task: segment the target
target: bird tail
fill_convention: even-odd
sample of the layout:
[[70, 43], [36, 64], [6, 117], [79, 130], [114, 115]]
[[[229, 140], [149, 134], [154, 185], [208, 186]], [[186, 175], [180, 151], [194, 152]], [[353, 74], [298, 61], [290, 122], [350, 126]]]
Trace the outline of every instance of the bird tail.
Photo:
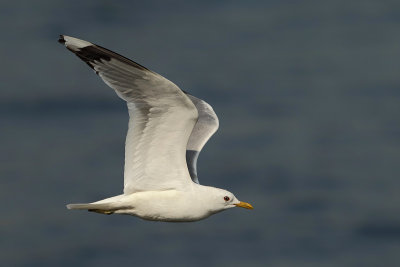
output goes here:
[[119, 210], [129, 209], [129, 206], [123, 205], [124, 201], [123, 201], [125, 197], [124, 195], [118, 195], [113, 197], [112, 197], [95, 202], [89, 203], [69, 204], [65, 206], [69, 209], [78, 210], [86, 210], [99, 213], [106, 214], [111, 214], [118, 211]]
[[100, 214], [105, 214], [110, 215], [108, 214], [113, 214], [116, 209], [116, 208], [111, 205], [108, 203], [81, 203], [77, 204], [70, 204], [66, 205], [67, 209], [86, 210], [93, 212], [102, 213]]

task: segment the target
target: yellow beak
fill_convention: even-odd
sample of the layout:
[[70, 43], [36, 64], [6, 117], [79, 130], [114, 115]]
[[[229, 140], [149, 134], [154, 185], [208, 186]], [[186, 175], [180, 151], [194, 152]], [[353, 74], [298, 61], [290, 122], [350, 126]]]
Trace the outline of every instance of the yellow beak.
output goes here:
[[252, 205], [248, 203], [244, 202], [240, 202], [234, 205], [238, 206], [236, 207], [240, 207], [248, 209], [254, 209]]

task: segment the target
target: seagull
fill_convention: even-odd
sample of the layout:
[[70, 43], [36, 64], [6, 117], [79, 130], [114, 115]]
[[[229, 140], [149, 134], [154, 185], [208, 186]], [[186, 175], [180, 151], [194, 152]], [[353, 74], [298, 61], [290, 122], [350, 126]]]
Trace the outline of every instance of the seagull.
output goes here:
[[172, 82], [162, 76], [127, 58], [98, 45], [82, 40], [60, 34], [59, 42], [90, 66], [101, 79], [115, 91], [117, 95], [127, 103], [129, 118], [128, 130], [126, 138], [125, 149], [124, 184], [123, 194], [90, 203], [74, 204], [67, 204], [68, 209], [86, 210], [106, 215], [115, 214], [132, 215], [149, 221], [182, 222], [188, 222], [202, 220], [212, 215], [230, 208], [237, 207], [253, 209], [252, 205], [240, 201], [229, 191], [209, 186], [200, 185], [197, 174], [197, 158], [204, 145], [219, 127], [218, 118], [210, 105], [204, 101], [182, 90]]

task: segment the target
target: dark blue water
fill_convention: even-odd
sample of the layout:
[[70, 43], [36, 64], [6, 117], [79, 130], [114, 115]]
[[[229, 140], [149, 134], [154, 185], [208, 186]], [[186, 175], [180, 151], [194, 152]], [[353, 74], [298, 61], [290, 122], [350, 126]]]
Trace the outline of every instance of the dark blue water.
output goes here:
[[[400, 259], [400, 119], [400, 4], [396, 1], [288, 1], [227, 1], [194, 3], [182, 2], [87, 1], [78, 4], [71, 1], [47, 1], [29, 2], [3, 1], [0, 5], [1, 50], [0, 131], [0, 202], [2, 206], [0, 225], [0, 258], [3, 266], [297, 266], [397, 266]], [[254, 204], [255, 210], [232, 209], [199, 222], [178, 224], [149, 222], [127, 216], [107, 216], [64, 209], [67, 203], [94, 201], [122, 192], [124, 143], [128, 116], [123, 102], [83, 63], [57, 43], [58, 34], [67, 34], [88, 40], [114, 50], [167, 77], [185, 90], [209, 102], [220, 117], [220, 128], [199, 157], [199, 177], [201, 183], [229, 189], [240, 199]]]

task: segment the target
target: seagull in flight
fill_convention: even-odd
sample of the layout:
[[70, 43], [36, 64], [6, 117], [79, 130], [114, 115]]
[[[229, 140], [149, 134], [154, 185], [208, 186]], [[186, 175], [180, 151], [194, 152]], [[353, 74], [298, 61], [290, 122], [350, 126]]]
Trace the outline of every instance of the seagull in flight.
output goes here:
[[207, 141], [216, 131], [219, 125], [218, 118], [210, 105], [204, 101], [182, 90], [172, 82], [162, 76], [123, 56], [102, 47], [86, 41], [60, 34], [59, 42], [91, 67], [104, 82], [115, 91], [117, 95], [127, 103], [129, 115], [129, 126], [126, 138], [124, 176], [124, 189], [122, 194], [95, 202], [89, 203], [67, 205], [68, 209], [86, 210], [103, 214], [126, 214], [153, 221], [180, 222], [198, 221], [230, 208], [237, 207], [253, 209], [251, 204], [239, 201], [230, 191], [209, 186], [200, 185], [197, 174], [197, 159], [200, 152]]

